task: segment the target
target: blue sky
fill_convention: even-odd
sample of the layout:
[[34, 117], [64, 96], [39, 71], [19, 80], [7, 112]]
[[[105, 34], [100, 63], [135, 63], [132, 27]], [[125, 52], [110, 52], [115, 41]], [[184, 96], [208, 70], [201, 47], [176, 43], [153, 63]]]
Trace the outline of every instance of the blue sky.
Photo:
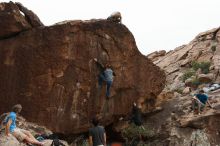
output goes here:
[[[66, 20], [75, 20], [77, 19], [86, 20], [94, 18], [106, 18], [113, 12], [120, 11], [122, 15], [122, 23], [126, 25], [134, 35], [139, 50], [145, 55], [154, 51], [161, 50], [171, 50], [181, 45], [186, 44], [194, 38], [199, 33], [220, 26], [220, 0], [135, 0], [65, 0], [17, 0], [37, 14], [45, 25], [51, 25], [58, 22]], [[7, 2], [10, 0], [0, 0], [0, 2]]]

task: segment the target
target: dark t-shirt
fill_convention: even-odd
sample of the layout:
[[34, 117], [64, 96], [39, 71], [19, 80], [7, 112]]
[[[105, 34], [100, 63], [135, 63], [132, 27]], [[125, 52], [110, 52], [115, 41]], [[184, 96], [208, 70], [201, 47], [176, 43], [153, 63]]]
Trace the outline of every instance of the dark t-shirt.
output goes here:
[[105, 131], [104, 127], [100, 126], [95, 126], [97, 127], [94, 127], [90, 129], [89, 130], [89, 136], [92, 136], [93, 146], [104, 145], [104, 135]]
[[135, 124], [135, 125], [140, 126], [142, 125], [142, 116], [141, 109], [136, 106], [133, 106], [132, 113], [132, 119]]
[[207, 104], [206, 103], [208, 99], [208, 96], [205, 94], [196, 94], [196, 96], [203, 104]]

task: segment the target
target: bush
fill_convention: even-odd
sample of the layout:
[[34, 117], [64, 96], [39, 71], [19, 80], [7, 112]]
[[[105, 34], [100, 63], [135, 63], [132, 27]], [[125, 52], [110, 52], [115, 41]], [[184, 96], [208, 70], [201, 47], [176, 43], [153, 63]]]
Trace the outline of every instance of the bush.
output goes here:
[[196, 70], [201, 69], [202, 73], [206, 74], [209, 73], [209, 68], [211, 64], [210, 62], [199, 62], [193, 61], [191, 64], [193, 69], [195, 70], [193, 71], [198, 71]]
[[189, 78], [195, 75], [195, 70], [191, 69], [188, 69], [183, 75], [181, 78], [184, 83], [188, 78]]
[[192, 84], [196, 86], [200, 85], [201, 84], [199, 80], [197, 79], [199, 78], [195, 78], [192, 80]]
[[216, 50], [216, 46], [215, 45], [211, 47], [212, 52], [215, 52]]
[[122, 134], [123, 138], [124, 138], [128, 141], [130, 141], [134, 139], [138, 139], [140, 135], [144, 137], [152, 137], [154, 133], [154, 132], [145, 126], [142, 126], [146, 129], [144, 129], [140, 126], [136, 126], [136, 125], [132, 123], [133, 124], [129, 125], [129, 127], [123, 130], [122, 129]]
[[180, 94], [183, 94], [183, 89], [177, 88], [179, 89], [174, 90], [174, 92], [176, 92]]

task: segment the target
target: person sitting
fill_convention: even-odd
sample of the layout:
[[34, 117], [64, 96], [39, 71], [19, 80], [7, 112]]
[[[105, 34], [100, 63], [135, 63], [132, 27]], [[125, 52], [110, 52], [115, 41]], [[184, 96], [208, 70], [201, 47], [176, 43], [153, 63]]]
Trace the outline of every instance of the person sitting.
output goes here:
[[96, 117], [95, 116], [92, 120], [92, 123], [94, 127], [89, 129], [89, 140], [90, 146], [106, 146], [106, 135], [105, 130], [103, 126], [99, 126], [99, 119]]
[[21, 142], [23, 141], [29, 144], [40, 145], [38, 146], [43, 146], [43, 143], [38, 141], [38, 140], [35, 139], [29, 131], [16, 127], [16, 120], [17, 114], [19, 114], [21, 112], [22, 108], [23, 107], [19, 104], [17, 104], [12, 107], [12, 111], [9, 114], [6, 119], [6, 125], [5, 132], [6, 136], [9, 136], [11, 134]]
[[195, 94], [195, 96], [193, 96], [192, 104], [192, 108], [194, 112], [197, 110], [199, 115], [201, 113], [201, 109], [202, 111], [206, 105], [207, 102], [208, 104], [212, 109], [212, 106], [209, 101], [208, 98], [208, 96], [203, 92], [205, 91], [201, 90], [200, 89], [199, 94]]

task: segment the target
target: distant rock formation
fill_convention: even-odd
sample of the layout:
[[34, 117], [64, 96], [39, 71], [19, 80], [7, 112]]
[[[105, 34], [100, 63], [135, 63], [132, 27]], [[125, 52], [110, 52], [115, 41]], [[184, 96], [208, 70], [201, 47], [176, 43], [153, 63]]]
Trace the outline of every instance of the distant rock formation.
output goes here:
[[[20, 103], [23, 107], [22, 113], [27, 120], [41, 124], [46, 126], [54, 132], [66, 133], [78, 133], [87, 131], [90, 126], [90, 120], [95, 114], [99, 114], [103, 117], [102, 121], [105, 126], [115, 121], [115, 117], [125, 115], [129, 113], [133, 102], [142, 99], [148, 99], [151, 93], [157, 95], [164, 89], [165, 74], [147, 58], [138, 51], [133, 35], [124, 25], [116, 23], [112, 23], [107, 20], [73, 21], [65, 22], [48, 27], [43, 26], [37, 17], [32, 18], [32, 12], [29, 16], [29, 11], [25, 7], [11, 3], [0, 3], [0, 21], [1, 28], [0, 33], [0, 55], [0, 97], [0, 112], [8, 111], [13, 104]], [[92, 60], [96, 58], [103, 64], [109, 63], [112, 65], [116, 75], [111, 92], [111, 99], [106, 103], [105, 96], [105, 84], [100, 92], [98, 92], [97, 77], [100, 71]], [[24, 16], [20, 13], [19, 9], [26, 15]]]
[[[207, 105], [201, 115], [194, 114], [191, 108], [192, 102], [191, 100], [193, 95], [198, 92], [198, 90], [211, 84], [212, 83], [216, 83], [217, 87], [220, 82], [220, 77], [219, 73], [220, 65], [220, 28], [217, 28], [201, 33], [192, 40], [189, 44], [178, 47], [175, 49], [166, 53], [161, 53], [155, 52], [148, 55], [148, 58], [154, 61], [154, 63], [166, 72], [166, 86], [163, 92], [157, 97], [157, 106], [160, 106], [165, 110], [148, 118], [146, 124], [152, 125], [151, 129], [154, 129], [155, 134], [153, 140], [156, 136], [156, 140], [148, 143], [149, 145], [154, 144], [158, 145], [185, 146], [195, 146], [199, 145], [210, 146], [218, 145], [220, 143], [219, 132], [219, 124], [220, 120], [219, 116], [220, 104], [220, 97], [219, 99], [220, 90], [216, 88], [212, 88], [216, 91], [208, 90], [209, 101], [210, 101], [213, 107], [212, 109]], [[191, 71], [194, 62], [200, 63], [203, 62], [210, 62], [210, 67], [206, 68], [210, 71], [203, 74], [201, 68], [194, 72], [192, 78], [188, 78], [183, 82], [182, 78], [185, 73]], [[196, 78], [200, 85], [195, 87], [193, 86], [194, 78]]]
[[156, 54], [154, 53], [148, 55], [149, 59], [153, 60], [155, 64], [165, 71], [167, 75], [167, 80], [168, 84], [173, 83], [174, 83], [179, 80], [180, 76], [189, 68], [191, 67], [191, 63], [194, 61], [199, 62], [210, 62], [211, 64], [210, 68], [209, 69], [213, 77], [208, 79], [210, 80], [211, 78], [211, 82], [215, 82], [219, 83], [220, 81], [220, 77], [219, 73], [220, 67], [220, 42], [219, 44], [220, 38], [220, 28], [216, 28], [205, 32], [201, 33], [193, 40], [189, 43], [189, 44], [178, 47], [175, 49], [163, 55], [155, 57], [152, 58], [152, 54]]

